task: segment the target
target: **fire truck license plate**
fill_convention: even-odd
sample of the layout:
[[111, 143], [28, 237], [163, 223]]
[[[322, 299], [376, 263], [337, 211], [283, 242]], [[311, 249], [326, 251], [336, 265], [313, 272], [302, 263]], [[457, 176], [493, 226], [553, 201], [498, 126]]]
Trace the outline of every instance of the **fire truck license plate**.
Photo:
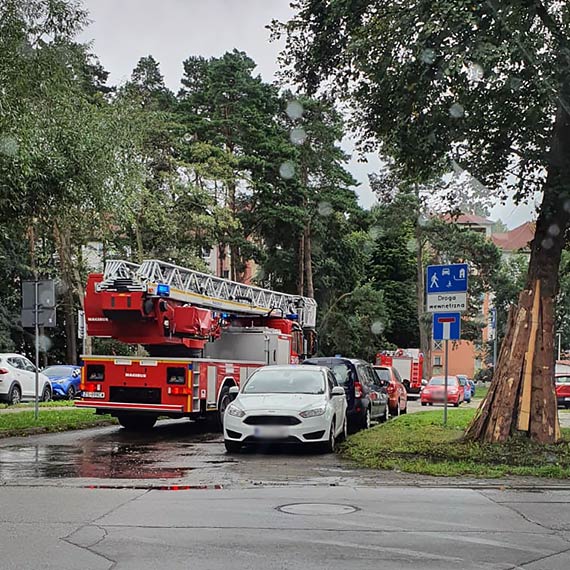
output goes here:
[[259, 426], [254, 429], [254, 435], [260, 438], [275, 439], [279, 439], [288, 437], [289, 433], [287, 427], [277, 426]]
[[101, 399], [105, 398], [105, 392], [97, 392], [83, 391], [82, 393], [82, 397], [87, 398], [96, 398]]

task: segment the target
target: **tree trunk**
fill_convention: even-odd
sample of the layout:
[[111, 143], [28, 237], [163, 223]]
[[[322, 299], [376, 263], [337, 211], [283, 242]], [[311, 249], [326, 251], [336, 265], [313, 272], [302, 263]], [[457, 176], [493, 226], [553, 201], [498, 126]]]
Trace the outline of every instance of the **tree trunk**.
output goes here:
[[422, 374], [422, 378], [430, 378], [432, 374], [431, 341], [429, 327], [426, 323], [425, 302], [424, 298], [425, 284], [425, 271], [423, 263], [423, 255], [424, 245], [420, 234], [421, 230], [418, 228], [416, 231], [417, 255], [416, 262], [417, 260], [417, 307], [418, 323], [420, 335], [420, 351], [424, 357]]
[[[466, 435], [470, 439], [495, 442], [504, 440], [517, 433], [524, 433], [533, 440], [542, 443], [554, 443], [560, 438], [554, 380], [555, 358], [554, 354], [555, 318], [554, 311], [559, 284], [559, 265], [570, 218], [570, 116], [561, 102], [556, 118], [543, 199], [531, 248], [531, 253], [525, 290], [521, 293], [518, 306], [511, 311], [506, 335], [501, 348], [491, 387]], [[570, 92], [570, 81], [564, 90]]]
[[310, 226], [308, 222], [304, 232], [304, 248], [305, 268], [306, 286], [307, 296], [314, 299], [313, 269], [312, 266], [312, 254], [311, 235]]
[[298, 241], [297, 262], [297, 291], [298, 295], [303, 296], [305, 292], [304, 289], [304, 281], [305, 249], [305, 237], [304, 232], [300, 236]]
[[65, 322], [66, 341], [66, 359], [69, 364], [77, 364], [77, 331], [75, 317], [75, 286], [73, 256], [71, 250], [71, 239], [69, 229], [61, 229], [56, 226], [54, 229], [54, 236], [59, 258], [60, 266], [60, 275], [63, 286], [63, 306]]

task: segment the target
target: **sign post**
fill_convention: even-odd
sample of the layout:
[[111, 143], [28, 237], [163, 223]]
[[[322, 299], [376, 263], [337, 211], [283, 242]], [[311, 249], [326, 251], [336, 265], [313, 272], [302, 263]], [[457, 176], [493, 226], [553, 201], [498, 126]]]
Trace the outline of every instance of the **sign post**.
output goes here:
[[34, 415], [36, 421], [39, 415], [39, 345], [40, 341], [39, 334], [39, 326], [56, 327], [55, 290], [55, 285], [53, 280], [38, 280], [37, 278], [31, 281], [22, 281], [22, 303], [21, 322], [23, 328], [33, 328], [35, 341], [35, 400]]
[[434, 340], [445, 340], [444, 391], [444, 411], [443, 424], [447, 426], [448, 405], [449, 351], [448, 340], [460, 340], [461, 324], [461, 312], [467, 311], [468, 269], [468, 264], [451, 264], [447, 265], [433, 265], [427, 267], [426, 290], [426, 311], [434, 313], [432, 335]]
[[448, 399], [448, 368], [449, 348], [448, 346], [449, 340], [460, 340], [461, 314], [457, 312], [455, 313], [437, 313], [433, 315], [433, 340], [445, 341], [444, 390], [444, 425], [447, 425]]

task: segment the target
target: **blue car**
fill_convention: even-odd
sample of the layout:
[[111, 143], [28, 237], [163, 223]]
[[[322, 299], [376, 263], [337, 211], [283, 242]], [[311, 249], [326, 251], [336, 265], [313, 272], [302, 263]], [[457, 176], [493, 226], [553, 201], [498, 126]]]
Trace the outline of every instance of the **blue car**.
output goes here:
[[466, 375], [458, 374], [457, 377], [464, 389], [464, 394], [465, 402], [469, 403], [474, 395], [475, 391], [475, 385], [473, 381], [469, 379]]
[[81, 366], [73, 365], [55, 365], [46, 368], [42, 372], [50, 379], [54, 399], [73, 399], [79, 395], [81, 378]]

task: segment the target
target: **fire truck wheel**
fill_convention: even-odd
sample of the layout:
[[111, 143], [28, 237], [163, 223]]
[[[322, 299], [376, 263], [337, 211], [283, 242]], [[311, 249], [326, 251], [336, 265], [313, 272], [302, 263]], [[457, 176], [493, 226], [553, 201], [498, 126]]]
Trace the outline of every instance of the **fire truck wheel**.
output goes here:
[[157, 420], [157, 417], [152, 415], [125, 414], [123, 415], [118, 415], [117, 418], [121, 426], [127, 430], [132, 431], [143, 431], [151, 429], [155, 424]]
[[223, 429], [223, 424], [224, 416], [226, 408], [230, 405], [231, 401], [229, 394], [229, 387], [225, 386], [222, 390], [219, 398], [218, 407], [218, 412], [216, 418], [217, 427], [221, 432]]
[[224, 442], [227, 453], [239, 453], [242, 447], [242, 443], [229, 440], [224, 440]]

